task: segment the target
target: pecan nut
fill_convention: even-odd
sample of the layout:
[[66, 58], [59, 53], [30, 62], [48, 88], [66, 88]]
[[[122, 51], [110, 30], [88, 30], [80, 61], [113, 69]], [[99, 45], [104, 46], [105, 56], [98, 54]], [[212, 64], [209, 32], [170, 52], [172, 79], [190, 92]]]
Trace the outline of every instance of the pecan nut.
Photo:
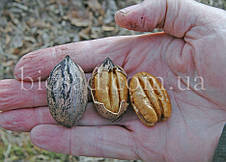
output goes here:
[[130, 100], [133, 107], [140, 120], [147, 126], [152, 126], [159, 121], [168, 119], [170, 117], [171, 113], [171, 105], [169, 97], [167, 92], [157, 78], [148, 73], [144, 72], [139, 72], [132, 77], [129, 84]]
[[115, 120], [119, 118], [126, 110], [128, 105], [127, 101], [128, 97], [127, 77], [126, 73], [120, 66], [114, 65], [111, 59], [110, 58], [106, 58], [102, 64], [98, 67], [95, 68], [92, 74], [92, 76], [90, 81], [91, 93], [94, 104], [99, 114], [104, 117], [111, 120]]
[[81, 118], [86, 109], [87, 101], [87, 94], [88, 92], [86, 78], [84, 73], [80, 66], [73, 62], [69, 56], [66, 56], [63, 61], [62, 61], [57, 65], [55, 67], [52, 71], [47, 81], [47, 99], [49, 107], [50, 112], [53, 118], [60, 124], [67, 127], [71, 127], [77, 123]]

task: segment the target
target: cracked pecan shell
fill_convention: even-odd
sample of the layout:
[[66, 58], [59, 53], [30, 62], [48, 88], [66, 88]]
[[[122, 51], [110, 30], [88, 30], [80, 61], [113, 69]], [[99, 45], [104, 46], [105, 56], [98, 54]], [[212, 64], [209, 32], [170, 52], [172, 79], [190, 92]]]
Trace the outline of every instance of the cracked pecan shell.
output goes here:
[[90, 81], [91, 93], [94, 104], [99, 114], [104, 117], [113, 121], [117, 119], [126, 111], [128, 105], [127, 101], [128, 97], [128, 95], [127, 76], [125, 72], [121, 67], [114, 64], [110, 58], [106, 58], [102, 64], [98, 67], [95, 68], [92, 74], [91, 80]]

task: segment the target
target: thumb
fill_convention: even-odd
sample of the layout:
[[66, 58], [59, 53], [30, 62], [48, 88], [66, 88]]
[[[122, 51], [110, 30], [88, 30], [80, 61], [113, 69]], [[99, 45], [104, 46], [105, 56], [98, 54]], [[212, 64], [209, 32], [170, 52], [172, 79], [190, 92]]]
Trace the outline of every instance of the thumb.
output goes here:
[[218, 15], [216, 14], [218, 9], [204, 5], [200, 3], [190, 0], [146, 0], [141, 3], [133, 6], [128, 7], [119, 11], [115, 15], [115, 20], [118, 25], [127, 29], [132, 30], [145, 32], [149, 32], [158, 27], [162, 28], [167, 33], [180, 38], [185, 36], [186, 32], [190, 30], [192, 27], [210, 23], [211, 22], [216, 21]]

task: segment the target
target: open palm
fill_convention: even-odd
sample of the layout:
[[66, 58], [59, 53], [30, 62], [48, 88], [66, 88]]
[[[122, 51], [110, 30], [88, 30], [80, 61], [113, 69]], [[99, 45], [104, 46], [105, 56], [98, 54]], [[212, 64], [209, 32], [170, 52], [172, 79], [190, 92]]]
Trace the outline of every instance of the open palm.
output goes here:
[[[226, 15], [224, 11], [202, 5], [192, 1], [183, 1], [171, 0], [167, 1], [163, 0], [156, 1], [152, 0], [117, 12], [116, 21], [120, 26], [137, 31], [151, 31], [157, 26], [163, 28], [163, 33], [121, 37], [114, 37], [96, 40], [63, 45], [36, 51], [24, 56], [16, 66], [15, 71], [16, 80], [0, 80], [0, 110], [4, 112], [0, 114], [0, 125], [7, 129], [18, 131], [31, 131], [31, 138], [34, 144], [42, 148], [52, 151], [77, 155], [113, 157], [123, 159], [142, 159], [148, 161], [209, 161], [212, 157], [224, 124], [226, 120], [226, 104], [225, 100], [226, 92], [226, 70], [222, 67], [226, 67], [226, 57], [224, 49], [226, 45]], [[54, 66], [63, 59], [65, 55], [70, 55], [72, 59], [82, 67], [87, 75], [108, 56], [117, 64], [123, 67], [130, 77], [137, 72], [145, 71], [164, 79], [164, 86], [168, 90], [172, 105], [172, 116], [166, 121], [149, 128], [141, 124], [131, 107], [121, 120], [113, 123], [99, 116], [95, 110], [92, 103], [88, 103], [87, 110], [79, 124], [71, 129], [61, 127], [55, 123], [48, 110], [46, 98], [45, 80]], [[22, 78], [26, 82], [19, 82]], [[189, 13], [192, 8], [193, 12]]]

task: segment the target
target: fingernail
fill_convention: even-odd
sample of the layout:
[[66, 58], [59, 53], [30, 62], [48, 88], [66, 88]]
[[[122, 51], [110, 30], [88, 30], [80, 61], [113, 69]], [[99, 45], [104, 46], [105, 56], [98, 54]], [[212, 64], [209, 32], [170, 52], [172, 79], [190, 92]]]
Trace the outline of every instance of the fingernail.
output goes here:
[[118, 13], [125, 16], [126, 15], [131, 11], [138, 7], [139, 4], [131, 6], [130, 6], [122, 9], [116, 12], [116, 15]]
[[123, 14], [121, 15], [125, 15], [130, 11], [125, 9], [127, 8], [123, 9], [122, 9], [117, 12], [118, 13]]

